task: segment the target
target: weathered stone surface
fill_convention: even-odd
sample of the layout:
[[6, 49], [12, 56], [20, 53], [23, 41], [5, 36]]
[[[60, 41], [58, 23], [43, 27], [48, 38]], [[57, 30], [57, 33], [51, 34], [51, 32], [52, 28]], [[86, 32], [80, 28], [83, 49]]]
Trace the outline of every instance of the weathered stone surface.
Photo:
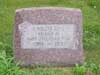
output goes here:
[[83, 63], [83, 56], [82, 39], [82, 14], [80, 9], [67, 8], [57, 7], [40, 7], [42, 8], [36, 7], [38, 8], [29, 8], [17, 9], [16, 12], [15, 22], [14, 29], [14, 48], [15, 62], [19, 62], [20, 61], [22, 66], [34, 65], [49, 66], [49, 65], [54, 66], [68, 66], [76, 64], [76, 63], [81, 64]]

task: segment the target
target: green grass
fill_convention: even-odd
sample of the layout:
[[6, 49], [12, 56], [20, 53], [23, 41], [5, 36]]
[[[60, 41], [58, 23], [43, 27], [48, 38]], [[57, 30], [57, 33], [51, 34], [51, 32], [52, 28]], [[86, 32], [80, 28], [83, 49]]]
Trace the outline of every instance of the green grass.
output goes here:
[[[14, 20], [15, 14], [15, 10], [19, 8], [32, 7], [38, 7], [51, 6], [58, 7], [56, 6], [60, 7], [61, 5], [61, 7], [80, 8], [82, 10], [83, 14], [83, 44], [85, 56], [86, 60], [84, 61], [89, 62], [91, 61], [96, 63], [100, 63], [100, 59], [99, 61], [100, 55], [99, 56], [100, 52], [100, 10], [99, 12], [100, 6], [100, 0], [0, 0], [0, 52], [5, 51], [7, 55], [7, 57], [8, 57], [12, 58], [13, 56], [13, 46], [12, 42], [13, 38], [12, 40], [13, 32]], [[38, 74], [43, 75], [67, 75], [68, 72], [68, 75], [71, 75], [69, 71], [70, 70], [66, 68], [62, 69], [56, 68], [57, 69], [53, 68], [43, 68], [45, 69], [39, 68], [35, 68], [37, 69], [33, 69], [33, 75], [35, 72], [35, 75], [40, 75]], [[1, 74], [0, 72], [0, 75], [12, 75], [10, 74]], [[24, 70], [28, 73], [29, 70]], [[12, 67], [13, 68], [15, 65], [12, 66]], [[30, 71], [29, 73], [31, 73]], [[28, 75], [27, 73], [26, 75]]]

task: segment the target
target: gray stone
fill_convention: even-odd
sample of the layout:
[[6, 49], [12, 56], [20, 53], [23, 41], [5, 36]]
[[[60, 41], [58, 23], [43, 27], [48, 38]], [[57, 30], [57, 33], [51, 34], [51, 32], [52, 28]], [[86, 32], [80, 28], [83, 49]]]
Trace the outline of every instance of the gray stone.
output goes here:
[[38, 65], [45, 66], [68, 66], [78, 64], [82, 64], [84, 59], [83, 56], [82, 39], [82, 14], [80, 9], [69, 8], [57, 7], [39, 7], [35, 8], [27, 8], [17, 9], [16, 12], [15, 22], [14, 29], [14, 48], [15, 62], [20, 62], [20, 65], [23, 66], [34, 66]]

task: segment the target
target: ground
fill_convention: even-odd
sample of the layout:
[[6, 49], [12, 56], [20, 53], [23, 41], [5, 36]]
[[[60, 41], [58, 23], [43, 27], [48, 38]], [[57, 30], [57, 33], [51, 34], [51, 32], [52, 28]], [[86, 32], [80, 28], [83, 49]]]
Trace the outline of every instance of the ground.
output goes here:
[[[47, 8], [47, 6], [58, 7], [75, 8], [80, 8], [82, 10], [83, 16], [83, 46], [84, 50], [85, 62], [94, 62], [99, 64], [100, 62], [99, 58], [100, 58], [100, 28], [100, 13], [99, 15], [100, 11], [98, 10], [100, 7], [99, 3], [100, 1], [98, 0], [89, 0], [91, 1], [87, 0], [0, 0], [0, 52], [5, 51], [7, 55], [7, 57], [13, 57], [13, 28], [14, 24], [15, 10], [19, 8], [32, 7], [42, 7], [46, 6]], [[71, 69], [67, 68], [34, 68], [36, 69], [32, 70], [35, 75], [46, 75], [44, 74], [49, 75], [68, 75], [66, 74], [71, 72], [68, 71]], [[67, 74], [69, 75], [71, 75], [71, 74]], [[8, 75], [10, 75], [9, 73]]]

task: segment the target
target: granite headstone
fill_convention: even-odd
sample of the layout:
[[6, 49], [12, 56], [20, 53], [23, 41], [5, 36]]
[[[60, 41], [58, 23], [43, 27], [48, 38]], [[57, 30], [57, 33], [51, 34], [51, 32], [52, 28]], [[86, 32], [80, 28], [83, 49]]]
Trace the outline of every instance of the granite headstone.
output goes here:
[[45, 66], [68, 66], [78, 64], [82, 64], [84, 59], [83, 55], [82, 40], [82, 13], [80, 9], [72, 8], [54, 7], [36, 7], [32, 8], [27, 8], [17, 9], [16, 12], [15, 22], [14, 29], [14, 50], [15, 62], [20, 62], [20, 65], [23, 66], [34, 66], [38, 65]]

